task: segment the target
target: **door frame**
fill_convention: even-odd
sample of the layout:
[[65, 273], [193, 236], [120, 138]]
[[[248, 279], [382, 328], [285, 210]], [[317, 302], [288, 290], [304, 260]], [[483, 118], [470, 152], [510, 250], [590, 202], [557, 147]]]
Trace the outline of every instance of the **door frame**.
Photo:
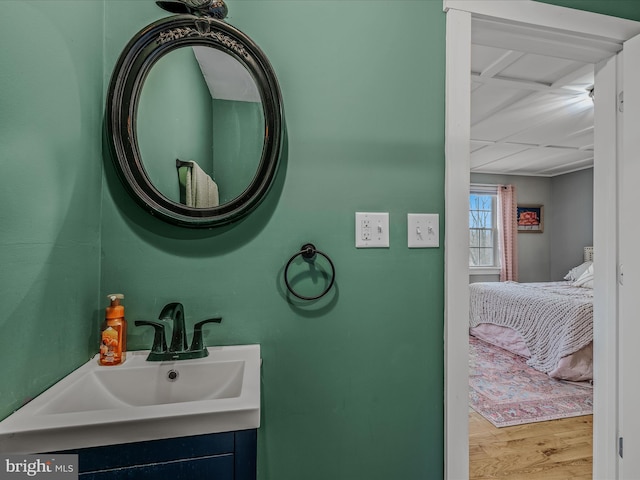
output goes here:
[[[531, 1], [487, 0], [443, 0], [443, 9], [446, 14], [445, 210], [445, 322], [444, 331], [445, 353], [445, 479], [467, 479], [469, 474], [468, 427], [468, 282], [468, 206], [470, 159], [470, 88], [471, 24], [473, 16], [489, 17], [493, 20], [618, 44], [622, 49], [622, 43], [640, 33], [640, 23], [628, 20]], [[598, 340], [594, 345], [594, 374], [596, 385], [594, 391], [594, 478], [618, 478], [617, 447], [618, 428], [617, 293], [617, 205], [615, 192], [617, 185], [617, 129], [616, 54], [596, 65], [596, 81], [599, 90], [596, 96], [594, 174], [594, 265], [598, 272], [594, 293], [594, 335]]]

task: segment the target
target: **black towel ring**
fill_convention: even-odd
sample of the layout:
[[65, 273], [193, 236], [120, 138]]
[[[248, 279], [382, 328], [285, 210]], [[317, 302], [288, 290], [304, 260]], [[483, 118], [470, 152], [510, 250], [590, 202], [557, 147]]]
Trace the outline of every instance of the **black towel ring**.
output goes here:
[[[289, 291], [295, 296], [303, 300], [315, 300], [320, 298], [327, 294], [334, 284], [336, 274], [334, 265], [330, 258], [324, 253], [316, 249], [315, 245], [308, 243], [301, 247], [300, 251], [294, 254], [287, 263], [284, 272], [284, 277], [285, 283]], [[322, 256], [329, 262], [331, 269], [331, 279], [328, 286], [323, 292], [316, 296], [304, 296], [295, 291], [291, 285], [288, 278], [288, 271], [291, 264], [297, 256], [301, 255], [303, 259], [309, 262], [312, 262], [317, 253]]]

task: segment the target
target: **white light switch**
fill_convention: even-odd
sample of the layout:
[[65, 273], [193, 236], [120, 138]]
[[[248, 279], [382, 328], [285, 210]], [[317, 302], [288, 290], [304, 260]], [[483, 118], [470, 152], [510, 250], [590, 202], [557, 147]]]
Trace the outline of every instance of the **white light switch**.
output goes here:
[[428, 248], [439, 247], [439, 214], [413, 214], [409, 213], [407, 216], [407, 222], [408, 228], [407, 232], [408, 238], [408, 248]]
[[382, 248], [389, 247], [389, 213], [372, 213], [356, 212], [355, 217], [355, 246], [358, 248]]

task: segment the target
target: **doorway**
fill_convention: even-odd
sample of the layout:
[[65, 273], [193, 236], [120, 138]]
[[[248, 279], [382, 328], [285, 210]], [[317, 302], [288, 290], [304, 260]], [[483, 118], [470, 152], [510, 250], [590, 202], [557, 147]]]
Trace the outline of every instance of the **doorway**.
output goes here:
[[[468, 478], [468, 430], [467, 419], [468, 339], [467, 335], [468, 301], [468, 217], [470, 110], [471, 17], [479, 16], [503, 23], [538, 30], [543, 38], [549, 33], [565, 35], [578, 40], [577, 44], [599, 55], [596, 81], [600, 95], [597, 101], [596, 123], [616, 110], [615, 53], [622, 49], [622, 42], [640, 33], [639, 23], [533, 2], [517, 2], [517, 7], [513, 3], [478, 0], [444, 0], [444, 8], [447, 13], [446, 112], [446, 220], [447, 229], [445, 253], [445, 394], [446, 398], [445, 417], [445, 469], [447, 479]], [[616, 318], [615, 290], [617, 285], [615, 272], [608, 268], [599, 269], [600, 286], [595, 290], [595, 303], [599, 304], [594, 317], [594, 328], [598, 341], [598, 357], [594, 367], [596, 377], [600, 379], [597, 390], [594, 430], [594, 478], [615, 478], [617, 474], [617, 459], [614, 451], [606, 442], [616, 438], [617, 418], [616, 322], [603, 322], [600, 318]], [[594, 223], [605, 225], [614, 218], [617, 207], [614, 195], [607, 195], [615, 186], [615, 158], [616, 130], [614, 113], [614, 122], [601, 122], [596, 141], [596, 168], [594, 176]], [[615, 263], [616, 229], [603, 228], [593, 234], [597, 263]]]

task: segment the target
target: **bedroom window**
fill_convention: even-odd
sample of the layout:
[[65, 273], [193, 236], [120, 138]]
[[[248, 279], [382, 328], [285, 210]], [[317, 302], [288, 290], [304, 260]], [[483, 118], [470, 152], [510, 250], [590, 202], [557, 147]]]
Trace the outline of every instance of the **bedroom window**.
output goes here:
[[497, 224], [498, 220], [497, 207], [498, 203], [496, 186], [489, 186], [471, 185], [469, 215], [469, 231], [470, 237], [469, 266], [473, 268], [499, 268], [498, 241]]

